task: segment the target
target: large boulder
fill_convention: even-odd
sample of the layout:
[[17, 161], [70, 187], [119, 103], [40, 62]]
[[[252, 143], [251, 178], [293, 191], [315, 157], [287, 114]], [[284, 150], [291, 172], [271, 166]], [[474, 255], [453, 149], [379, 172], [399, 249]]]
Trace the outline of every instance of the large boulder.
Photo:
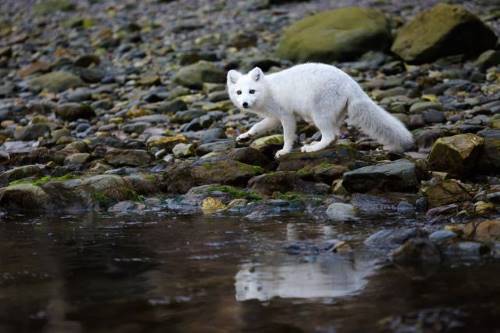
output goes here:
[[376, 189], [394, 191], [412, 191], [416, 189], [418, 182], [416, 168], [415, 164], [405, 159], [402, 159], [392, 162], [359, 168], [348, 172], [344, 173], [343, 178], [343, 185], [349, 192], [365, 192]]
[[465, 134], [461, 134], [448, 137], [439, 138], [434, 144], [428, 159], [430, 170], [449, 172], [452, 176], [463, 176], [468, 174], [473, 171], [484, 144], [484, 139], [481, 137], [470, 133]]
[[452, 5], [441, 3], [419, 14], [411, 21], [402, 27], [399, 31], [392, 46], [391, 50], [398, 55], [404, 60], [411, 63], [418, 63], [429, 62], [441, 57], [457, 54], [474, 55], [486, 50], [495, 48], [497, 40], [496, 34], [478, 18], [459, 5]]
[[200, 61], [194, 64], [186, 66], [180, 69], [174, 77], [174, 82], [190, 88], [201, 89], [204, 83], [225, 83], [226, 77], [224, 70], [218, 67], [214, 64], [210, 62], [204, 61]]
[[384, 50], [390, 45], [391, 37], [388, 21], [382, 12], [373, 9], [357, 7], [349, 7], [335, 10], [322, 12], [305, 18], [297, 22], [286, 29], [283, 37], [278, 46], [277, 53], [279, 57], [291, 60], [296, 62], [315, 61], [328, 62], [349, 60], [371, 50]]
[[246, 183], [252, 177], [263, 173], [264, 169], [258, 166], [248, 164], [229, 159], [218, 159], [216, 160], [207, 160], [209, 161], [201, 160], [194, 163], [191, 168], [191, 176], [197, 184], [222, 184], [241, 185]]
[[[292, 192], [315, 193], [324, 193], [321, 187], [317, 186], [313, 183], [304, 181], [300, 179], [296, 172], [286, 171], [278, 171], [256, 176], [249, 180], [248, 185], [250, 189], [262, 195], [270, 196], [277, 192], [281, 193]], [[326, 191], [328, 191], [328, 187], [326, 187]]]

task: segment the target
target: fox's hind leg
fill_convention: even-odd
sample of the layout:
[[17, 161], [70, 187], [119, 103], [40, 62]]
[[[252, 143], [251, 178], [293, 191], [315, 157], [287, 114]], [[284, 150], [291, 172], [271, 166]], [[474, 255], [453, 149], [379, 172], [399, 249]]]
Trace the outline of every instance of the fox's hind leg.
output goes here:
[[333, 114], [323, 113], [319, 113], [313, 114], [313, 118], [315, 126], [320, 130], [321, 134], [321, 140], [318, 142], [314, 142], [308, 145], [304, 145], [301, 149], [302, 152], [312, 152], [317, 151], [323, 149], [327, 147], [333, 142], [337, 139], [340, 134], [340, 129], [344, 120], [346, 116], [346, 112], [345, 108], [338, 110], [334, 110]]

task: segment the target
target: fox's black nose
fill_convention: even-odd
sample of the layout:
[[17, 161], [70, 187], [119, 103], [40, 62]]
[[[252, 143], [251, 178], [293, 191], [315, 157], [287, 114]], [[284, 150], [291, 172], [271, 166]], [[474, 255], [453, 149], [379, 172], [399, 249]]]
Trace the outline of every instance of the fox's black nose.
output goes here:
[[247, 102], [243, 102], [242, 106], [244, 107], [242, 108], [248, 108], [249, 106]]

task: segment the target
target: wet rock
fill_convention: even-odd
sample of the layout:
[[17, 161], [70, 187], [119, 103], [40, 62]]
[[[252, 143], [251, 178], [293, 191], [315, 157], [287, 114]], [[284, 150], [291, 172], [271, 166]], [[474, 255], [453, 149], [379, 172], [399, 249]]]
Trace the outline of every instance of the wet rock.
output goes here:
[[324, 162], [324, 163], [308, 166], [306, 166], [298, 171], [297, 173], [301, 178], [306, 179], [312, 179], [317, 181], [321, 181], [326, 183], [330, 183], [336, 179], [341, 178], [344, 172], [348, 170], [346, 166], [334, 164]]
[[432, 242], [426, 239], [420, 238], [412, 238], [407, 241], [402, 245], [391, 253], [391, 257], [392, 261], [400, 265], [425, 263], [430, 264], [438, 264], [441, 260], [441, 255], [439, 250], [437, 246]]
[[266, 196], [270, 196], [277, 192], [281, 193], [292, 192], [314, 193], [323, 194], [325, 193], [325, 189], [312, 183], [303, 181], [295, 172], [279, 171], [260, 175], [249, 180], [248, 185], [253, 191]]
[[394, 198], [390, 198], [383, 195], [374, 195], [362, 193], [354, 193], [351, 199], [351, 203], [356, 209], [359, 215], [364, 217], [375, 218], [385, 217], [393, 215], [398, 216], [412, 217], [415, 213], [415, 207], [409, 203], [401, 201], [401, 197]]
[[125, 201], [122, 201], [115, 204], [111, 206], [108, 210], [108, 212], [112, 213], [125, 214], [136, 213], [145, 209], [145, 205], [143, 204], [128, 200]]
[[213, 152], [224, 152], [229, 150], [235, 147], [235, 141], [232, 139], [222, 139], [224, 140], [219, 140], [212, 142], [199, 145], [196, 151], [198, 155], [202, 155], [207, 154]]
[[349, 192], [366, 192], [371, 190], [378, 189], [393, 191], [414, 191], [418, 183], [415, 164], [405, 159], [401, 159], [393, 162], [371, 166], [364, 167], [344, 173], [343, 178], [343, 185]]
[[473, 55], [488, 49], [492, 49], [496, 43], [497, 39], [495, 33], [476, 17], [460, 5], [439, 4], [419, 14], [412, 20], [400, 29], [392, 46], [391, 50], [402, 58], [407, 62], [416, 63], [429, 62], [441, 57], [457, 54]]
[[86, 104], [74, 103], [65, 103], [58, 106], [55, 111], [58, 116], [62, 119], [68, 121], [73, 121], [79, 119], [90, 119], [94, 117], [95, 113], [92, 107]]
[[379, 248], [388, 249], [394, 249], [398, 247], [404, 243], [408, 240], [419, 237], [425, 236], [425, 232], [419, 229], [415, 228], [399, 228], [397, 229], [384, 229], [377, 232], [368, 237], [364, 242], [368, 246]]
[[349, 7], [330, 11], [326, 11], [300, 20], [286, 29], [283, 37], [278, 46], [277, 53], [280, 57], [298, 62], [313, 61], [327, 62], [349, 60], [371, 50], [383, 50], [388, 47], [391, 37], [388, 22], [383, 13], [373, 9], [357, 7]]
[[466, 241], [463, 241], [452, 244], [444, 249], [443, 251], [446, 256], [451, 259], [458, 259], [462, 260], [467, 259], [477, 259], [481, 257], [490, 253], [491, 249], [486, 245], [478, 242]]
[[433, 242], [439, 245], [441, 245], [449, 243], [457, 239], [458, 235], [454, 232], [449, 230], [438, 230], [429, 235], [429, 239]]
[[192, 177], [191, 172], [191, 164], [187, 162], [177, 163], [168, 166], [162, 175], [161, 186], [162, 190], [167, 193], [185, 193], [193, 187], [197, 185], [197, 180]]
[[354, 221], [358, 219], [356, 215], [356, 210], [353, 205], [345, 203], [332, 203], [327, 207], [326, 213], [330, 220], [337, 222]]
[[469, 200], [472, 198], [470, 191], [465, 185], [458, 181], [453, 179], [446, 180], [435, 180], [427, 184], [425, 184], [421, 187], [421, 191], [427, 199], [428, 203], [430, 207], [437, 207], [455, 203], [464, 201]]
[[29, 85], [32, 89], [37, 90], [44, 90], [55, 93], [64, 91], [70, 88], [80, 87], [84, 85], [83, 81], [77, 76], [69, 72], [61, 71], [57, 71], [42, 75], [33, 79], [29, 81]]
[[208, 82], [211, 83], [224, 83], [226, 78], [225, 72], [214, 64], [210, 62], [204, 61], [200, 61], [196, 63], [182, 68], [177, 72], [174, 78], [174, 82], [185, 86], [190, 88], [197, 89], [201, 89], [204, 83]]
[[439, 138], [434, 144], [428, 159], [429, 167], [432, 170], [449, 172], [452, 176], [463, 176], [468, 174], [473, 171], [482, 148], [484, 144], [484, 139], [474, 134], [460, 134], [451, 137]]
[[22, 183], [5, 187], [0, 189], [0, 206], [6, 209], [13, 210], [32, 210], [37, 211], [45, 209], [50, 201], [49, 197], [45, 191], [38, 186], [27, 183]]
[[243, 163], [257, 165], [266, 168], [272, 163], [271, 159], [259, 151], [255, 149], [248, 147], [243, 147], [241, 148], [236, 148], [229, 151], [228, 156], [229, 158]]
[[108, 151], [105, 156], [105, 161], [110, 164], [114, 166], [141, 166], [149, 164], [151, 161], [151, 156], [146, 150], [136, 149], [130, 149], [126, 150], [118, 149], [114, 149]]
[[88, 153], [76, 153], [74, 154], [69, 155], [65, 158], [64, 163], [65, 165], [76, 166], [80, 166], [87, 162], [90, 158], [90, 154]]

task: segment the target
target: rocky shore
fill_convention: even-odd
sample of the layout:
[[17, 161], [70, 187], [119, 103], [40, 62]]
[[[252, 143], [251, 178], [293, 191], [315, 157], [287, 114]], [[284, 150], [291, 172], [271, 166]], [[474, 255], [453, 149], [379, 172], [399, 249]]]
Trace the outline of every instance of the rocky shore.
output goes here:
[[[493, 1], [448, 4], [372, 1], [356, 2], [364, 7], [343, 7], [352, 4], [347, 1], [334, 2], [337, 9], [327, 1], [276, 1], [272, 0], [228, 1], [91, 1], [45, 0], [34, 4], [30, 1], [3, 1], [0, 29], [0, 205], [3, 214], [56, 214], [95, 210], [117, 214], [144, 214], [148, 213], [234, 215], [256, 220], [279, 216], [296, 216], [335, 223], [361, 223], [365, 220], [390, 219], [405, 221], [404, 228], [383, 229], [366, 240], [367, 244], [392, 250], [391, 259], [400, 263], [416, 261], [438, 262], [447, 256], [500, 256], [500, 50], [497, 42], [500, 30], [500, 7]], [[400, 155], [388, 153], [353, 128], [344, 127], [342, 139], [326, 150], [314, 153], [294, 152], [275, 161], [273, 155], [284, 144], [280, 131], [242, 144], [234, 139], [259, 119], [234, 109], [225, 90], [226, 71], [235, 68], [244, 71], [257, 66], [272, 72], [303, 61], [320, 61], [334, 64], [354, 77], [374, 100], [405, 123], [417, 142], [413, 150]], [[301, 141], [318, 138], [315, 127], [300, 125]]]

